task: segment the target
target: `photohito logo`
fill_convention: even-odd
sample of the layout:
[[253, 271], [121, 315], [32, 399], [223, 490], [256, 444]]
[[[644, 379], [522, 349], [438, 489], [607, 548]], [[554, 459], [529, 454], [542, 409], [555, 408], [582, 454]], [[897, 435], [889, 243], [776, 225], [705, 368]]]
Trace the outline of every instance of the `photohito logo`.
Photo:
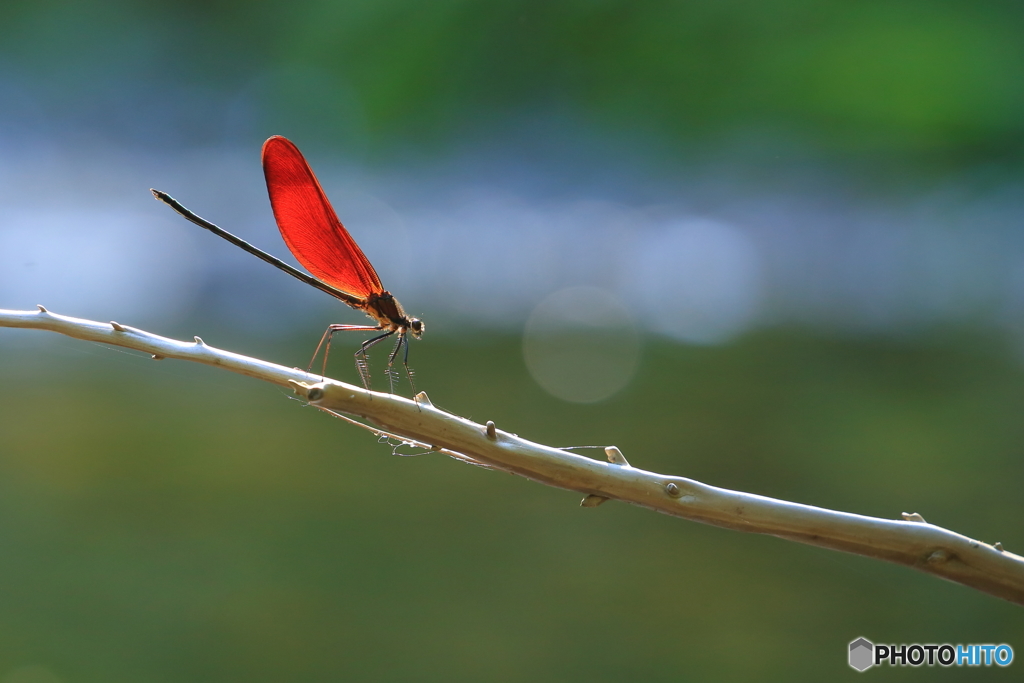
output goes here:
[[944, 667], [955, 666], [995, 666], [1005, 667], [1012, 663], [1014, 655], [1012, 647], [1006, 644], [908, 644], [875, 644], [861, 636], [849, 644], [849, 666], [862, 672], [873, 666], [887, 663], [891, 666], [920, 666], [924, 664], [931, 666], [937, 664]]

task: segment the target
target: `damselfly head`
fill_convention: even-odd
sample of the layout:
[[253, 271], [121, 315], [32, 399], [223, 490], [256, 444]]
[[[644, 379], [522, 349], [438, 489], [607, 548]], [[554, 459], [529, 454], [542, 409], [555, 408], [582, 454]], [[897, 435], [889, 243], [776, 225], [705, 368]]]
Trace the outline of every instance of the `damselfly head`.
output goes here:
[[424, 331], [425, 327], [424, 323], [420, 320], [412, 317], [409, 321], [408, 328], [413, 337], [419, 339]]

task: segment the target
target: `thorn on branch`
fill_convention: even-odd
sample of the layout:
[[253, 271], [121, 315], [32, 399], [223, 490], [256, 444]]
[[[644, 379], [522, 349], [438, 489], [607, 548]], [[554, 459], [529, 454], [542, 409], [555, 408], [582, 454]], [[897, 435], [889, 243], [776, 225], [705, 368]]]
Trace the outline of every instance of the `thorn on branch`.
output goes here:
[[593, 494], [590, 494], [581, 500], [580, 507], [591, 508], [596, 507], [610, 499], [606, 497]]
[[927, 556], [926, 561], [929, 564], [942, 564], [946, 562], [950, 559], [950, 554], [946, 550], [940, 549], [934, 551]]
[[165, 359], [165, 357], [161, 355], [157, 354], [152, 354], [151, 357], [154, 360], [161, 360]]
[[608, 460], [610, 463], [626, 466], [630, 465], [624, 456], [618, 448], [614, 446], [609, 446], [604, 449]]
[[1004, 552], [1004, 550], [1003, 546], [1000, 541], [993, 544], [993, 548], [999, 552]]
[[49, 312], [43, 305], [37, 304], [37, 308], [38, 308], [40, 313], [48, 314]]
[[126, 332], [126, 329], [120, 324], [115, 321], [110, 321], [110, 324], [114, 331], [121, 332]]
[[433, 405], [429, 399], [427, 394], [425, 391], [421, 391], [414, 396], [414, 401], [418, 403], [433, 407]]
[[923, 516], [918, 513], [912, 513], [902, 512], [902, 518], [906, 521], [922, 523], [927, 523]]
[[206, 346], [204, 341], [198, 336], [194, 336], [194, 338], [196, 345], [201, 346]]
[[486, 434], [488, 439], [492, 440], [496, 440], [497, 436], [495, 424], [493, 421], [487, 421], [486, 426]]
[[681, 489], [677, 484], [670, 482], [664, 488], [666, 494], [674, 498], [678, 497], [681, 493]]

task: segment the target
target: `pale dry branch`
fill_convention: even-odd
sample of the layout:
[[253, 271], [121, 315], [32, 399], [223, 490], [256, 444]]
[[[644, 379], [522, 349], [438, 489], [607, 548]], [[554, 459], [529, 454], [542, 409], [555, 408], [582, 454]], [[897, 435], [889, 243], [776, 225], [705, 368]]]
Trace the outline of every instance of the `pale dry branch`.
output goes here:
[[174, 358], [214, 365], [292, 389], [315, 407], [342, 416], [355, 416], [369, 421], [374, 426], [362, 425], [375, 433], [434, 450], [468, 462], [517, 474], [541, 483], [582, 493], [584, 507], [594, 507], [612, 498], [675, 516], [740, 531], [760, 533], [906, 565], [1019, 604], [1024, 604], [1024, 558], [1003, 550], [1000, 544], [990, 545], [925, 522], [917, 513], [903, 513], [903, 519], [882, 519], [841, 512], [714, 487], [687, 478], [653, 473], [630, 466], [617, 447], [605, 448], [609, 463], [532, 442], [496, 428], [492, 422], [481, 425], [435, 408], [422, 392], [414, 400], [376, 392], [207, 346], [196, 336], [194, 343], [172, 340], [115, 323], [102, 323], [56, 315], [40, 307], [39, 311], [0, 311], [0, 326], [51, 330], [77, 338], [140, 350], [161, 358]]

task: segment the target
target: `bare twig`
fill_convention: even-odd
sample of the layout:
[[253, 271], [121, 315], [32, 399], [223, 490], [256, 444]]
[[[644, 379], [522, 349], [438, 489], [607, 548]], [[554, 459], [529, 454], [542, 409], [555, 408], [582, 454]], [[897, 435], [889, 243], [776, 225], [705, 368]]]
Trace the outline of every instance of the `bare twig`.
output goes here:
[[918, 513], [904, 513], [901, 520], [882, 519], [829, 510], [715, 487], [685, 478], [654, 473], [631, 467], [616, 447], [605, 448], [609, 463], [534, 443], [496, 428], [491, 421], [484, 426], [434, 408], [423, 392], [413, 400], [376, 392], [207, 346], [196, 336], [194, 343], [173, 340], [115, 323], [102, 323], [52, 314], [41, 307], [38, 311], [0, 311], [0, 326], [45, 329], [75, 337], [144, 351], [158, 358], [175, 358], [213, 365], [290, 388], [318, 408], [334, 414], [361, 417], [373, 425], [362, 425], [380, 436], [437, 451], [468, 462], [517, 474], [538, 482], [583, 493], [583, 507], [594, 507], [612, 498], [680, 517], [736, 530], [765, 534], [906, 565], [1020, 604], [1024, 604], [1024, 558], [1003, 550], [1000, 544], [988, 545], [926, 522]]

